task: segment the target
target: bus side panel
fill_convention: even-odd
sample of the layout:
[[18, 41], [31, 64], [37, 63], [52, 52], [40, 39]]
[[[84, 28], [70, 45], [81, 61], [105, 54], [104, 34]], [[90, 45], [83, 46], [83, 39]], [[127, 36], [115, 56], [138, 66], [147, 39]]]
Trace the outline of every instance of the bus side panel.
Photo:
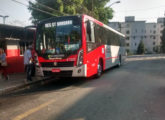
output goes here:
[[119, 63], [119, 55], [121, 54], [120, 51], [120, 47], [118, 46], [106, 45], [105, 48], [106, 53], [105, 51], [106, 60], [105, 65], [105, 69], [107, 69], [116, 65]]
[[87, 54], [87, 59], [86, 57], [87, 63], [87, 77], [89, 77], [95, 75], [97, 72], [97, 66], [99, 62], [99, 59], [102, 59], [103, 61], [103, 71], [105, 68], [105, 61], [104, 63], [105, 59], [105, 46], [103, 45], [95, 49], [88, 53]]

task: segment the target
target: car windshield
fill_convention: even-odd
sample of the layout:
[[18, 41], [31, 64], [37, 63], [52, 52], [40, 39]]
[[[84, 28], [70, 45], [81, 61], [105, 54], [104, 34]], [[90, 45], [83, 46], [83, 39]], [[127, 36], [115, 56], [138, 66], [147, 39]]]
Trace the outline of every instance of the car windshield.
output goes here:
[[42, 24], [38, 27], [38, 30], [36, 44], [36, 51], [37, 51], [41, 54], [53, 55], [64, 54], [62, 55], [72, 54], [74, 53], [80, 48], [81, 44], [81, 31], [80, 20], [74, 19], [68, 19], [70, 20], [63, 19], [61, 20], [60, 18], [60, 20], [49, 22]]

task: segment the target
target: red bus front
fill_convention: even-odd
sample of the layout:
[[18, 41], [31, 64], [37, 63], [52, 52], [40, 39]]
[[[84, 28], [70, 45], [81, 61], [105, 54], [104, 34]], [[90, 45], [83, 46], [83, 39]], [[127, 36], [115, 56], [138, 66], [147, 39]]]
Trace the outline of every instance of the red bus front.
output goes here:
[[86, 75], [86, 65], [84, 65], [84, 54], [85, 48], [83, 42], [84, 44], [84, 37], [83, 35], [84, 29], [82, 26], [82, 17], [80, 16], [66, 16], [64, 17], [60, 17], [48, 19], [43, 21], [38, 24], [37, 29], [37, 36], [35, 44], [35, 50], [37, 54], [38, 61], [37, 66], [38, 64], [37, 71], [38, 75], [43, 76], [52, 76], [52, 75], [56, 77], [85, 77]]

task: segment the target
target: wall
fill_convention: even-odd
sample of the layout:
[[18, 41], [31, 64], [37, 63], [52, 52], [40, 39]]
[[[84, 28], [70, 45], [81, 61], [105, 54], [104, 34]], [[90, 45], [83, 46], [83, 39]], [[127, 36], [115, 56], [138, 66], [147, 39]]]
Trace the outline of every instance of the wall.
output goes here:
[[20, 56], [19, 41], [17, 40], [7, 40], [6, 44], [7, 48], [6, 46], [7, 50], [6, 51], [7, 56], [8, 68], [8, 72], [9, 74], [14, 73], [20, 73], [24, 72], [23, 56]]

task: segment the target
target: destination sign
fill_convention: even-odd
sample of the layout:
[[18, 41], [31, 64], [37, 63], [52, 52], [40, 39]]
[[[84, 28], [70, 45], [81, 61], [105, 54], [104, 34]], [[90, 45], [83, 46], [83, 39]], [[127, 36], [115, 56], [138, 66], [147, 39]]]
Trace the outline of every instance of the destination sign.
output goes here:
[[57, 22], [47, 23], [45, 24], [45, 28], [56, 27], [54, 26], [59, 26], [72, 25], [73, 24], [72, 20], [69, 20], [65, 21], [61, 21]]

